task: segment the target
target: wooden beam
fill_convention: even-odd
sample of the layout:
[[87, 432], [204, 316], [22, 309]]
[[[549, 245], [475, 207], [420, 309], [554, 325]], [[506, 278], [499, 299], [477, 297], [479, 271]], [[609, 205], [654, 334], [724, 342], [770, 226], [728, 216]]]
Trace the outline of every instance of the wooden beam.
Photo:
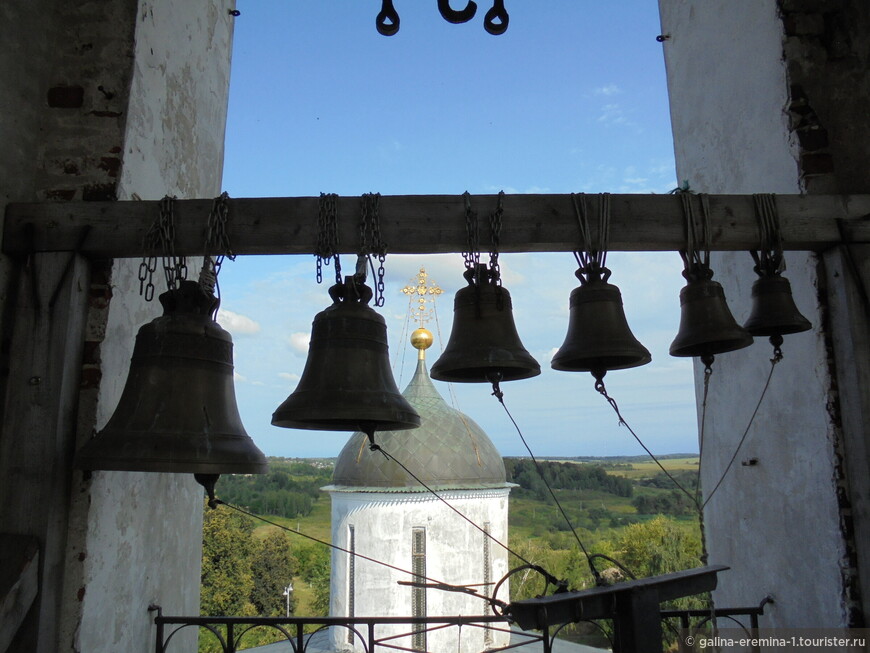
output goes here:
[[[7, 206], [2, 249], [7, 254], [77, 250], [90, 257], [137, 257], [143, 254], [143, 238], [160, 211], [158, 201], [126, 201], [122, 202], [20, 203]], [[319, 200], [315, 197], [230, 199], [228, 233], [233, 250], [239, 254], [312, 254], [317, 243]], [[466, 241], [464, 196], [385, 196], [380, 198], [380, 230], [389, 252], [415, 254], [463, 251]], [[778, 195], [776, 199], [785, 249], [823, 251], [840, 242], [870, 243], [870, 195]], [[578, 246], [578, 227], [571, 195], [505, 195], [499, 251], [503, 252], [571, 251]], [[611, 195], [610, 251], [674, 251], [685, 247], [684, 224], [680, 197], [673, 195]], [[758, 247], [759, 233], [752, 195], [709, 195], [712, 250], [745, 250]], [[212, 200], [193, 199], [175, 201], [175, 250], [178, 255], [200, 255], [204, 253], [205, 227]], [[339, 197], [337, 203], [340, 253], [355, 253], [359, 247], [360, 197]], [[489, 217], [497, 205], [497, 195], [471, 196], [471, 206], [479, 214], [481, 250], [486, 251], [490, 241]], [[591, 224], [597, 224], [598, 195], [585, 195]], [[700, 200], [694, 196], [696, 214], [700, 214]]]
[[35, 599], [38, 592], [39, 547], [36, 537], [24, 535], [0, 534], [0, 651], [6, 651], [11, 643]]

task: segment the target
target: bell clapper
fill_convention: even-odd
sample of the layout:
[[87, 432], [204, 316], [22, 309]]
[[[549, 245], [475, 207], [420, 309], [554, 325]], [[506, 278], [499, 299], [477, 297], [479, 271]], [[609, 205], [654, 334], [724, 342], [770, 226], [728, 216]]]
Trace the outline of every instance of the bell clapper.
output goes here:
[[207, 474], [195, 473], [194, 477], [197, 482], [205, 488], [208, 496], [208, 505], [211, 509], [215, 509], [220, 502], [215, 495], [215, 487], [216, 483], [220, 477], [220, 474]]
[[596, 391], [597, 391], [604, 396], [608, 397], [606, 389], [604, 383], [603, 379], [606, 373], [606, 370], [599, 369], [595, 369], [590, 371], [595, 380], [594, 386]]
[[784, 340], [781, 334], [770, 335], [769, 340], [774, 349], [773, 354], [773, 359], [771, 359], [771, 363], [777, 363], [781, 361], [783, 357], [783, 353], [781, 349], [781, 344], [782, 346]]
[[502, 373], [497, 371], [491, 371], [486, 374], [487, 379], [492, 385], [493, 392], [491, 394], [496, 397], [499, 402], [503, 404], [503, 399], [504, 393], [500, 389], [500, 382], [503, 377]]
[[701, 362], [703, 363], [705, 367], [704, 371], [705, 377], [709, 377], [712, 373], [712, 367], [715, 357], [713, 354], [705, 354], [700, 357]]

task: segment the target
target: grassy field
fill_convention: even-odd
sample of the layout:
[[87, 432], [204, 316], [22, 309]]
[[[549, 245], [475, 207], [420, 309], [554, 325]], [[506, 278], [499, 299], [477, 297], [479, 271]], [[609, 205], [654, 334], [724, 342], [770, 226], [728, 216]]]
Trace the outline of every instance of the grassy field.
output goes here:
[[[608, 473], [632, 479], [640, 479], [653, 477], [661, 471], [658, 465], [652, 460], [630, 463], [631, 469], [618, 469], [608, 470]], [[688, 470], [697, 471], [698, 469], [699, 459], [696, 455], [692, 457], [678, 458], [670, 458], [661, 460], [662, 466], [669, 471], [684, 471]]]

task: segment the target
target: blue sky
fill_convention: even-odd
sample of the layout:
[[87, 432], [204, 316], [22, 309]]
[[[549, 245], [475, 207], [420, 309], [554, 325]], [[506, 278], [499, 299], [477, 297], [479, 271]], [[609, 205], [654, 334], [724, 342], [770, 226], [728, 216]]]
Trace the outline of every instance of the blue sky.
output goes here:
[[[625, 0], [618, 3], [554, 0], [545, 3], [507, 0], [511, 26], [503, 36], [491, 36], [483, 30], [483, 15], [492, 3], [482, 0], [472, 22], [454, 26], [441, 18], [434, 0], [395, 1], [402, 28], [393, 38], [376, 33], [374, 21], [381, 2], [238, 0], [223, 186], [233, 197], [387, 194], [536, 193], [665, 193], [676, 186], [664, 70], [656, 2]], [[269, 456], [336, 456], [348, 435], [281, 429], [270, 426], [271, 413], [293, 389], [304, 364], [312, 317], [328, 305], [327, 284], [316, 285], [313, 256], [241, 257], [223, 266], [221, 323], [234, 335], [238, 402], [247, 431]], [[515, 319], [525, 347], [541, 362], [542, 376], [503, 385], [506, 401], [537, 455], [611, 455], [643, 453], [592, 386], [591, 376], [550, 370], [549, 359], [565, 337], [575, 261], [570, 254], [502, 254], [503, 279], [513, 298]], [[697, 431], [691, 363], [666, 354], [679, 322], [680, 261], [677, 254], [611, 253], [612, 282], [621, 288], [631, 329], [653, 354], [652, 365], [608, 374], [607, 383], [628, 421], [654, 452], [696, 451]], [[446, 341], [452, 321], [452, 296], [464, 284], [462, 256], [387, 256], [385, 305], [380, 311], [388, 322], [391, 356], [400, 388], [410, 379], [416, 355], [403, 337], [410, 300], [401, 292], [422, 265], [444, 291], [437, 303], [438, 321], [426, 325]], [[483, 426], [504, 456], [525, 453], [505, 414], [483, 385], [453, 385], [456, 406]], [[444, 343], [438, 341], [428, 353], [431, 366]], [[446, 384], [436, 383], [447, 400], [451, 395]]]

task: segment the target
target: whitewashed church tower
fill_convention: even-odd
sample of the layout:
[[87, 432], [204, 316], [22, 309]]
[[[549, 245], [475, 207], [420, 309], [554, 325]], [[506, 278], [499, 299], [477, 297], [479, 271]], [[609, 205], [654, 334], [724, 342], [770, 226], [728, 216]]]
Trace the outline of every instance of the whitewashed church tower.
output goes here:
[[[432, 333], [422, 328], [413, 332], [410, 340], [419, 353], [416, 371], [403, 395], [421, 415], [421, 425], [418, 429], [376, 433], [377, 444], [481, 529], [470, 524], [394, 462], [377, 451], [370, 451], [365, 434], [355, 432], [337, 458], [332, 485], [325, 488], [332, 496], [332, 542], [359, 555], [353, 556], [333, 549], [332, 560], [330, 615], [335, 616], [431, 616], [492, 614], [489, 604], [480, 598], [463, 593], [399, 585], [398, 581], [413, 581], [414, 577], [358, 557], [363, 555], [431, 579], [454, 585], [476, 585], [482, 595], [491, 594], [495, 585], [508, 571], [507, 551], [482, 532], [503, 543], [508, 543], [508, 497], [511, 485], [506, 483], [503, 459], [485, 432], [472, 419], [447, 405], [430, 380], [425, 363], [425, 349], [432, 344]], [[509, 635], [497, 630], [466, 626], [418, 632], [390, 643], [415, 650], [475, 652], [508, 644]], [[333, 628], [333, 650], [362, 650], [361, 642], [343, 628]], [[410, 626], [397, 627], [390, 631], [380, 625], [375, 637], [412, 631]], [[499, 598], [508, 601], [507, 582], [499, 590]]]

